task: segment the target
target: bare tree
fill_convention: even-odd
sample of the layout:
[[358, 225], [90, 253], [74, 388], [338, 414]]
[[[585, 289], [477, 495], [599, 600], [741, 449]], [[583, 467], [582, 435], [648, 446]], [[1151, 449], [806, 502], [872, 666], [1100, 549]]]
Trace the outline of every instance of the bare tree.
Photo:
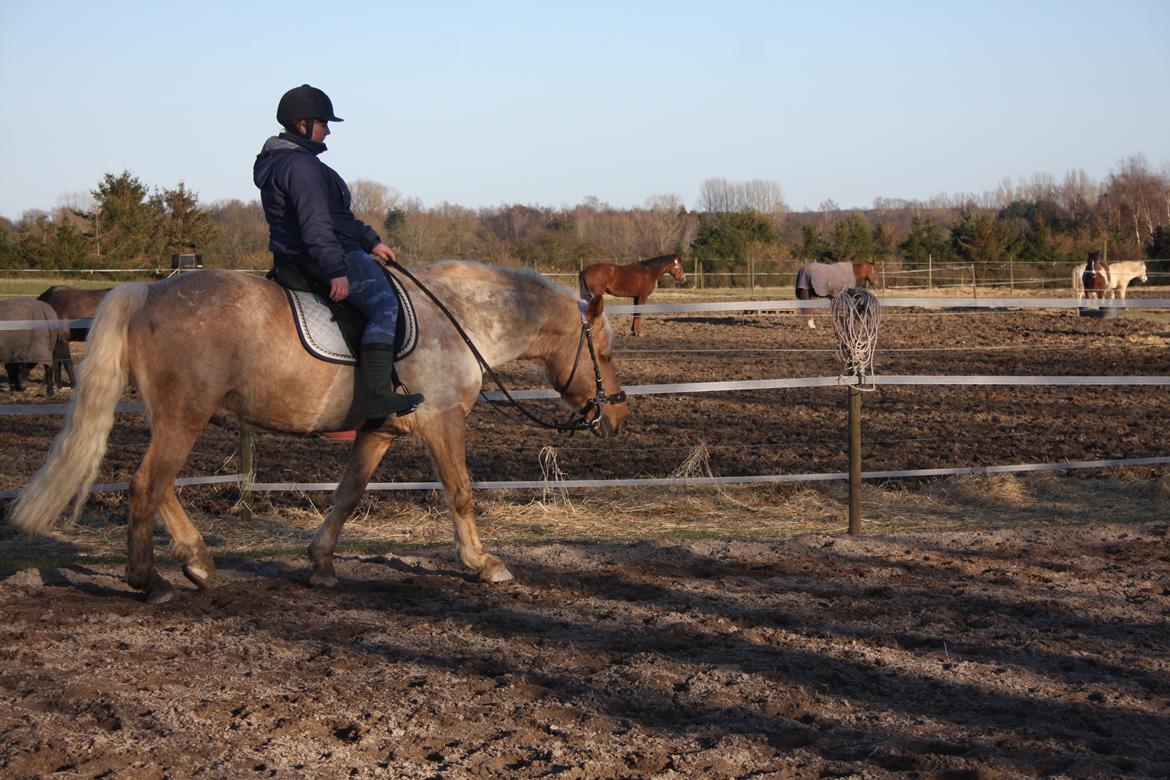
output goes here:
[[352, 198], [351, 209], [357, 217], [378, 229], [391, 209], [403, 207], [403, 196], [398, 190], [370, 180], [359, 179], [347, 184]]
[[1150, 241], [1156, 224], [1155, 216], [1170, 197], [1170, 178], [1151, 172], [1143, 155], [1135, 155], [1120, 161], [1118, 170], [1110, 174], [1107, 186], [1110, 207], [1116, 216], [1132, 233], [1135, 250], [1140, 252]]
[[688, 220], [681, 198], [673, 194], [649, 197], [646, 201], [646, 210], [641, 221], [644, 227], [645, 245], [640, 253], [649, 255], [667, 251], [674, 252], [682, 249]]
[[700, 211], [711, 213], [727, 213], [737, 210], [735, 200], [732, 183], [722, 178], [710, 178], [701, 183], [698, 207]]
[[753, 210], [766, 214], [782, 214], [788, 210], [779, 184], [775, 181], [756, 179], [744, 182], [734, 182], [721, 178], [712, 178], [704, 181], [700, 187], [699, 210], [710, 213], [729, 213]]

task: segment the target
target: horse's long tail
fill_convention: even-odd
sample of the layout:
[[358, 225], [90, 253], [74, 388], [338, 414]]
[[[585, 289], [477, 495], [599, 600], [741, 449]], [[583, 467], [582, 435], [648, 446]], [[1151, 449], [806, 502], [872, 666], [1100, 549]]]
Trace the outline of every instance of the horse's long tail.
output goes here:
[[63, 428], [54, 441], [44, 464], [20, 492], [9, 513], [12, 522], [27, 533], [45, 533], [72, 500], [72, 520], [76, 520], [96, 478], [106, 449], [108, 436], [113, 424], [115, 408], [127, 384], [129, 373], [128, 324], [132, 316], [143, 306], [148, 290], [147, 284], [136, 282], [119, 285], [105, 297], [93, 321], [86, 347], [86, 354], [78, 369], [79, 378], [68, 408]]

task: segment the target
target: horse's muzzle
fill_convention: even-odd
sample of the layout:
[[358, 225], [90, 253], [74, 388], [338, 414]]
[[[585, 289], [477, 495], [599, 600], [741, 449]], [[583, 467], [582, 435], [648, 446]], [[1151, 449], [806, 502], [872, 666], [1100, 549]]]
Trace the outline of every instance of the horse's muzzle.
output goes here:
[[623, 392], [620, 401], [608, 404], [604, 407], [600, 418], [596, 420], [596, 424], [591, 427], [591, 431], [600, 438], [611, 438], [618, 434], [629, 414], [629, 405]]

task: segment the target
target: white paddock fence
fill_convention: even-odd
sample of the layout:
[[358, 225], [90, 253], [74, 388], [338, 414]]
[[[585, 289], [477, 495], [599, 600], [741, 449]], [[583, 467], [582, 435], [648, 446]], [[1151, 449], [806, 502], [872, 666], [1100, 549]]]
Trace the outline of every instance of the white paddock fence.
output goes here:
[[[692, 477], [474, 481], [473, 488], [481, 490], [612, 488], [659, 486], [693, 486], [770, 484], [849, 480], [848, 472]], [[1170, 386], [1170, 375], [1107, 376], [957, 375], [874, 375], [864, 376], [865, 385], [982, 386]], [[1170, 456], [887, 471], [861, 471], [862, 480], [874, 480], [979, 474], [1053, 471], [1170, 464]], [[849, 376], [816, 377], [640, 385], [623, 387], [630, 396], [831, 387], [847, 388], [858, 384], [858, 378]], [[757, 313], [790, 310], [829, 308], [832, 302], [823, 299], [810, 301], [775, 300], [607, 306], [612, 314], [640, 314]], [[1017, 309], [1089, 309], [1073, 298], [999, 298], [967, 299], [951, 297], [880, 298], [881, 308], [1010, 310]], [[182, 478], [175, 481], [177, 486], [238, 484], [244, 493], [331, 491], [337, 488], [337, 482], [255, 482], [251, 473]], [[1098, 301], [1099, 308], [1170, 310], [1170, 297]], [[67, 406], [59, 404], [0, 405], [0, 416], [64, 414]], [[443, 488], [438, 481], [369, 483], [368, 491], [431, 491]], [[0, 330], [36, 327], [88, 327], [90, 320], [66, 320], [51, 322], [0, 322]], [[510, 390], [516, 400], [558, 399], [552, 389]], [[94, 484], [92, 492], [126, 491], [127, 483]], [[119, 413], [143, 412], [142, 403], [127, 402], [118, 405]], [[500, 391], [484, 391], [483, 398], [494, 401], [506, 400]], [[245, 430], [242, 435], [241, 454], [251, 449], [250, 436]], [[0, 499], [14, 497], [16, 491], [0, 491]]]

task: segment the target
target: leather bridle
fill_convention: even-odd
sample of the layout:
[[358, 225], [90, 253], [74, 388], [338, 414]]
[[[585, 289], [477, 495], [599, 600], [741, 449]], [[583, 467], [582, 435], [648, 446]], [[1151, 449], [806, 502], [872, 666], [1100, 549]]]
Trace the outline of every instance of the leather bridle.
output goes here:
[[[607, 395], [603, 386], [599, 359], [593, 342], [592, 329], [585, 314], [585, 303], [581, 301], [580, 308], [582, 329], [573, 366], [563, 388], [553, 387], [562, 395], [568, 389], [576, 372], [582, 353], [582, 343], [587, 344], [594, 371], [596, 394], [579, 409], [575, 418], [559, 423], [546, 421], [532, 413], [511, 395], [495, 371], [487, 362], [464, 329], [449, 309], [407, 269], [395, 261], [389, 259], [388, 264], [409, 278], [446, 316], [471, 352], [484, 373], [490, 377], [507, 400], [528, 419], [543, 428], [562, 431], [595, 430], [603, 424], [605, 405], [627, 403], [627, 394], [622, 390], [613, 395]], [[495, 408], [500, 409], [495, 401], [486, 398], [485, 392], [482, 388], [479, 394]], [[596, 407], [597, 414], [592, 421], [588, 419], [589, 412]]]
[[[558, 425], [558, 430], [594, 430], [602, 424], [605, 405], [626, 403], [628, 399], [624, 390], [619, 390], [616, 394], [610, 395], [605, 392], [601, 376], [600, 363], [593, 341], [592, 329], [583, 310], [585, 305], [582, 303], [581, 321], [582, 329], [573, 365], [563, 386], [554, 388], [562, 395], [568, 390], [576, 373], [583, 351], [582, 346], [587, 345], [593, 367], [596, 391], [595, 396], [584, 404], [577, 412], [578, 418]], [[593, 408], [597, 408], [597, 415], [589, 421], [589, 413]]]

